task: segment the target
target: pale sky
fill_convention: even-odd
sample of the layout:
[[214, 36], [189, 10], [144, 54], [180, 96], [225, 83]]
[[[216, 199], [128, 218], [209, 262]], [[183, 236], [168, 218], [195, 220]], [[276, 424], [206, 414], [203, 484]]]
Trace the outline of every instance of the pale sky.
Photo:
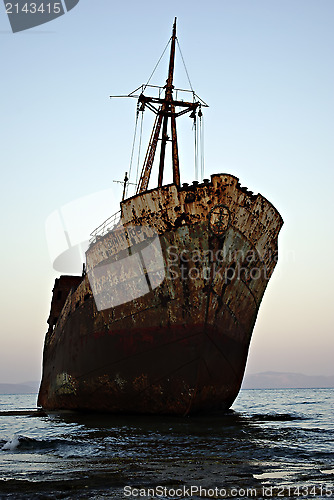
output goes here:
[[[185, 0], [126, 2], [81, 0], [68, 14], [42, 26], [13, 35], [2, 2], [0, 8], [1, 77], [1, 253], [0, 382], [20, 382], [40, 379], [43, 344], [54, 279], [59, 275], [52, 267], [45, 232], [45, 224], [50, 214], [65, 205], [108, 189], [113, 189], [114, 198], [106, 209], [107, 216], [117, 210], [117, 198], [121, 193], [112, 180], [121, 179], [129, 166], [136, 102], [130, 99], [109, 99], [110, 94], [126, 94], [147, 81], [169, 38], [174, 17], [178, 17], [178, 37], [194, 90], [211, 106], [205, 112], [205, 178], [214, 173], [227, 172], [239, 177], [242, 185], [270, 200], [281, 214], [285, 222], [279, 238], [279, 262], [265, 294], [254, 331], [247, 368], [248, 373], [267, 371], [285, 371], [312, 374], [333, 375], [334, 327], [333, 287], [334, 275], [333, 199], [334, 67], [334, 2], [330, 0]], [[181, 152], [181, 183], [194, 180], [193, 151], [184, 146]], [[176, 66], [176, 85], [185, 88], [187, 81], [180, 59]], [[167, 64], [164, 60], [153, 84], [165, 84]], [[184, 117], [180, 132], [191, 125], [189, 118]]]

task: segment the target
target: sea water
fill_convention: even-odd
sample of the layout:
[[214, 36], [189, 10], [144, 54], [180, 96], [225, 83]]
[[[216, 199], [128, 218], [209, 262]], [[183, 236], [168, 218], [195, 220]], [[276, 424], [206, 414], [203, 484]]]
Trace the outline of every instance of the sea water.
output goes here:
[[36, 395], [0, 395], [0, 498], [24, 499], [61, 498], [65, 499], [146, 498], [156, 499], [201, 498], [334, 498], [334, 389], [284, 389], [280, 390], [242, 390], [231, 411], [213, 415], [178, 418], [174, 417], [120, 416], [53, 412], [43, 417], [26, 411], [36, 409]]

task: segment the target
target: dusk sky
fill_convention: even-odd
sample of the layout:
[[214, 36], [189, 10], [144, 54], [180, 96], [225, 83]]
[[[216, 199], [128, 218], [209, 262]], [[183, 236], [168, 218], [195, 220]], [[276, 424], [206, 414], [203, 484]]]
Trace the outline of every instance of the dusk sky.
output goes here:
[[[279, 238], [279, 262], [265, 294], [254, 330], [246, 372], [283, 371], [334, 376], [334, 309], [333, 302], [334, 262], [333, 253], [334, 175], [334, 4], [333, 0], [188, 0], [128, 2], [80, 0], [76, 7], [56, 20], [35, 28], [13, 34], [2, 1], [0, 7], [1, 76], [1, 250], [0, 383], [12, 383], [40, 379], [43, 345], [54, 279], [60, 275], [53, 268], [46, 228], [49, 215], [70, 203], [81, 225], [87, 226], [87, 235], [107, 217], [118, 210], [122, 187], [112, 182], [122, 179], [129, 166], [133, 136], [136, 102], [132, 99], [109, 99], [109, 95], [126, 94], [147, 81], [169, 38], [174, 17], [178, 18], [177, 34], [193, 88], [210, 106], [204, 110], [205, 130], [205, 177], [225, 171], [238, 177], [242, 185], [267, 198], [282, 215], [284, 222]], [[190, 139], [191, 121], [185, 117], [179, 119], [181, 182], [190, 182], [195, 179], [193, 156]], [[106, 189], [111, 203], [86, 215], [82, 208], [90, 196], [93, 201]], [[174, 85], [183, 88], [190, 87], [178, 51]], [[164, 57], [151, 83], [164, 85], [168, 62]]]

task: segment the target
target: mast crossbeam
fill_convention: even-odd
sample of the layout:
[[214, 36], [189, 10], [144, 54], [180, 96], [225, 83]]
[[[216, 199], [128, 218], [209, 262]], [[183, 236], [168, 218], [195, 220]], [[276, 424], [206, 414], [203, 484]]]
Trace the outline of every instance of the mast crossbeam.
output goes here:
[[[202, 106], [207, 107], [208, 105], [201, 99], [197, 96], [193, 90], [176, 89], [173, 84], [176, 40], [176, 17], [173, 26], [172, 36], [170, 40], [171, 44], [169, 63], [168, 76], [164, 87], [146, 84], [139, 87], [126, 96], [117, 96], [120, 97], [134, 97], [138, 99], [137, 109], [142, 112], [147, 108], [154, 113], [156, 117], [137, 188], [136, 194], [140, 194], [147, 191], [153, 164], [155, 158], [158, 142], [161, 142], [159, 164], [158, 187], [162, 186], [167, 142], [172, 142], [172, 158], [173, 182], [176, 186], [180, 187], [180, 175], [176, 120], [180, 116], [189, 112], [195, 121], [197, 109], [200, 115]], [[193, 101], [178, 99], [180, 92], [187, 92], [192, 94]], [[144, 95], [144, 92], [147, 88], [158, 89], [158, 97]], [[169, 137], [167, 131], [170, 123], [171, 138]], [[174, 100], [174, 92], [176, 96]]]

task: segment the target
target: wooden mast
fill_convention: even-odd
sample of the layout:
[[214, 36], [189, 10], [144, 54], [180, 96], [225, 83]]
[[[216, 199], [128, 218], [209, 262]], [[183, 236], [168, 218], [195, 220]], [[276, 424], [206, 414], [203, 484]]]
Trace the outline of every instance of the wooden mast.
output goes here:
[[[174, 100], [173, 95], [174, 84], [173, 86], [176, 39], [176, 18], [175, 18], [172, 31], [168, 75], [165, 87], [164, 98], [151, 97], [145, 96], [142, 92], [139, 97], [140, 109], [142, 112], [146, 106], [156, 113], [156, 118], [137, 189], [136, 194], [144, 193], [147, 190], [157, 147], [158, 141], [161, 140], [158, 181], [158, 187], [162, 186], [163, 182], [166, 148], [167, 143], [170, 139], [168, 135], [168, 122], [170, 118], [172, 151], [173, 182], [178, 188], [180, 185], [180, 174], [176, 122], [176, 118], [188, 112], [196, 112], [197, 108], [202, 105], [207, 106], [204, 102], [195, 101], [189, 102]], [[181, 111], [176, 112], [176, 107], [185, 108]], [[158, 109], [153, 105], [159, 105]]]
[[173, 104], [173, 83], [174, 69], [175, 55], [176, 33], [176, 18], [174, 19], [173, 31], [171, 39], [171, 47], [169, 65], [168, 76], [165, 88], [165, 103], [162, 105], [163, 121], [159, 169], [158, 187], [162, 186], [164, 169], [166, 144], [169, 139], [167, 133], [168, 119], [171, 118], [172, 144], [172, 149], [173, 153], [172, 157], [173, 161], [173, 181], [178, 187], [180, 184], [179, 161], [178, 156], [177, 135], [176, 130], [175, 107]]

